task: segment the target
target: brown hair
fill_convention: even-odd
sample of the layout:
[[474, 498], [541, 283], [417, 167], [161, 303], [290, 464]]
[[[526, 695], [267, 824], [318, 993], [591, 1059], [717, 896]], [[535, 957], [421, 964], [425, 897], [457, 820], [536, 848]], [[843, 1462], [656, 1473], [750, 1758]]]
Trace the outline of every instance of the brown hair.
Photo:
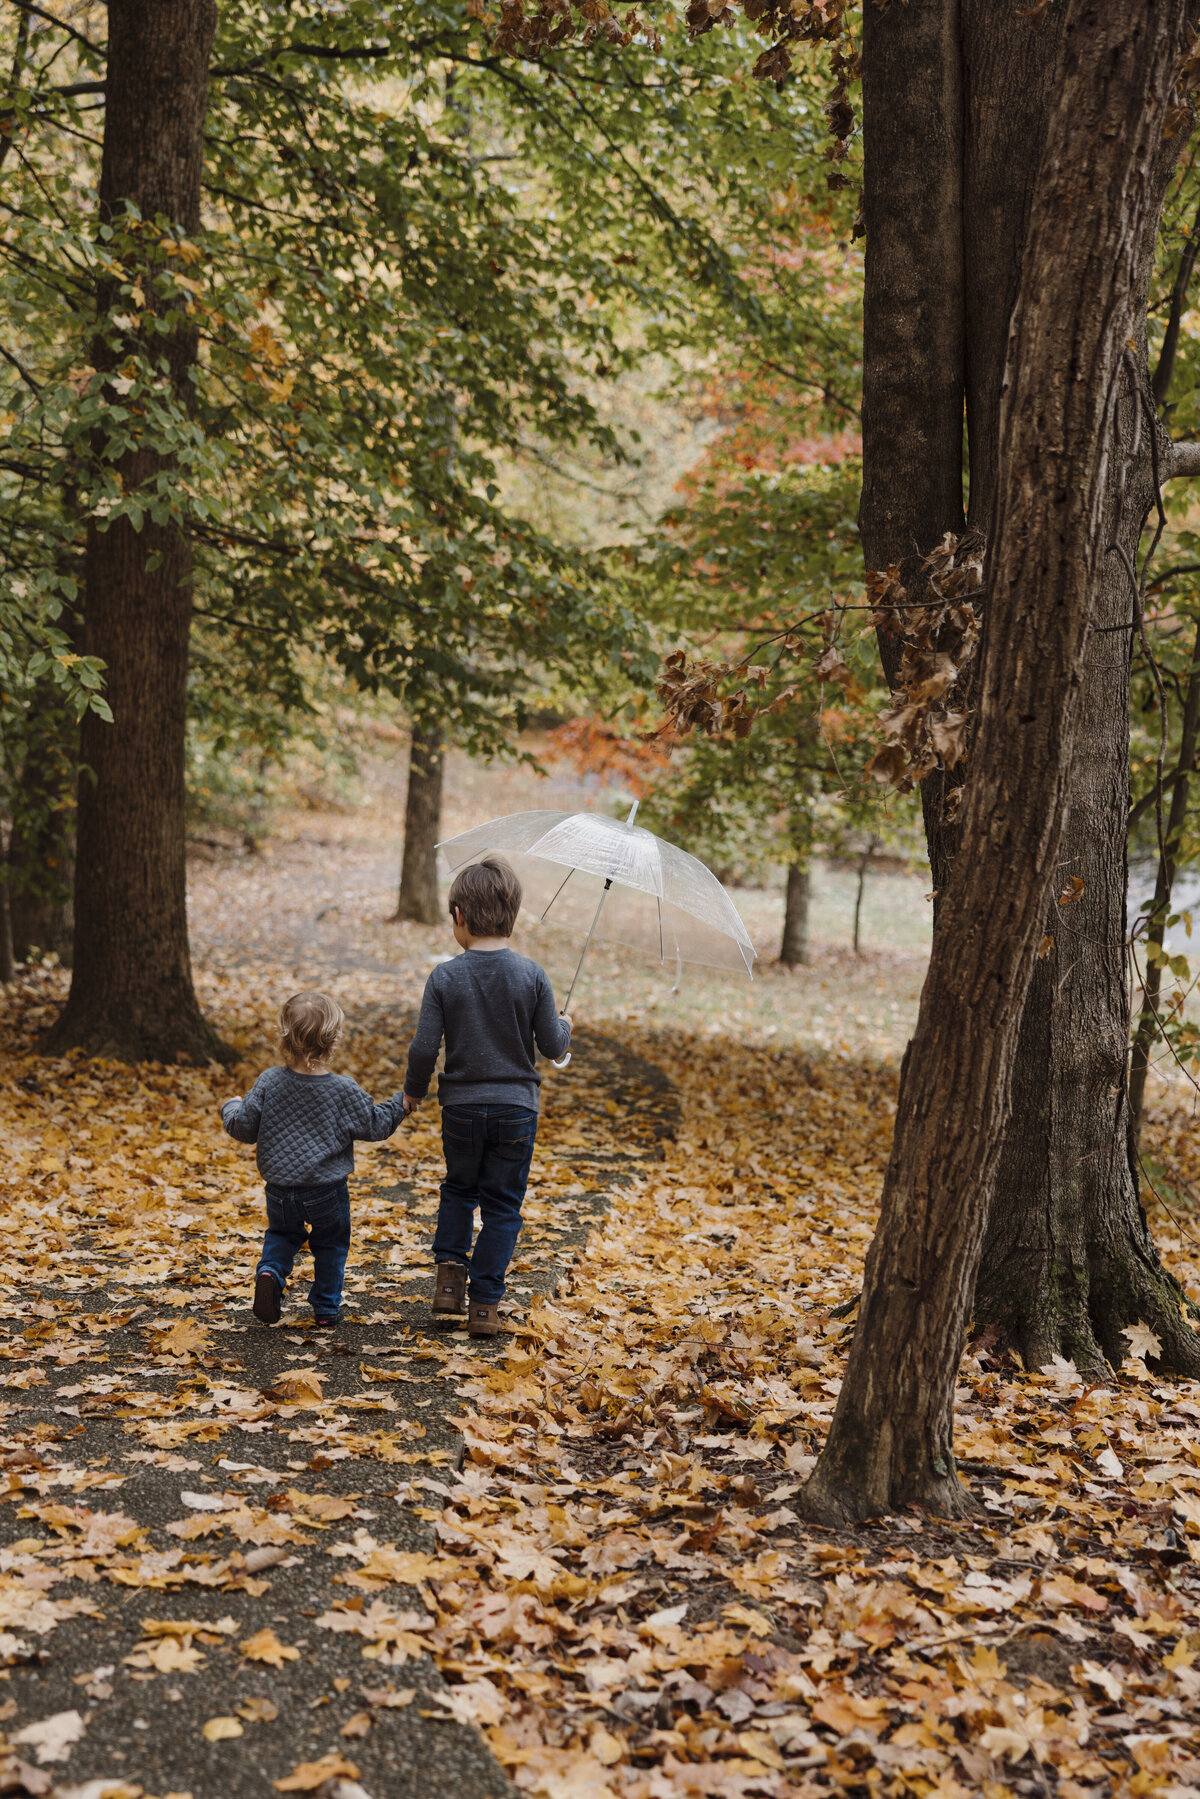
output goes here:
[[338, 1003], [319, 991], [305, 991], [292, 996], [282, 1007], [279, 1015], [280, 1041], [286, 1058], [300, 1062], [317, 1062], [325, 1060], [333, 1050], [343, 1027], [344, 1013]]
[[511, 936], [522, 902], [522, 887], [510, 865], [501, 857], [489, 856], [459, 871], [454, 878], [448, 900], [450, 915], [453, 920], [456, 910], [462, 911], [468, 931], [476, 937], [500, 936], [506, 938]]

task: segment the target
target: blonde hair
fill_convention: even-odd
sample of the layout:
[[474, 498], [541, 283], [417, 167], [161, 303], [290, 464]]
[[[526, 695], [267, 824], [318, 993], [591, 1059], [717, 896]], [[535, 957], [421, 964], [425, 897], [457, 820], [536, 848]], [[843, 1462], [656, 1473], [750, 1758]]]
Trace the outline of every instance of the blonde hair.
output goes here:
[[282, 1007], [279, 1015], [280, 1041], [285, 1057], [298, 1062], [317, 1062], [325, 1060], [335, 1047], [344, 1023], [344, 1013], [338, 1003], [321, 992], [307, 991], [292, 996]]

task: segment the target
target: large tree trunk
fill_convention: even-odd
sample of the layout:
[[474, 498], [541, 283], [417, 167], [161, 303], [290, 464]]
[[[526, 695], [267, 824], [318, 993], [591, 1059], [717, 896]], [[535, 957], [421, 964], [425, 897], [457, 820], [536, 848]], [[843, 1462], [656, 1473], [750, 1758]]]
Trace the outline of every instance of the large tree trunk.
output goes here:
[[859, 1318], [829, 1438], [801, 1500], [807, 1516], [827, 1522], [876, 1516], [913, 1500], [948, 1514], [966, 1509], [952, 1454], [952, 1391], [1006, 1122], [1021, 1013], [1057, 869], [1084, 652], [1104, 542], [1102, 496], [1128, 337], [1134, 329], [1138, 259], [1155, 204], [1155, 174], [1166, 108], [1187, 34], [1187, 0], [1140, 0], [1118, 12], [1071, 0], [1064, 23], [1064, 57], [1033, 206], [1002, 404], [980, 716], [962, 832], [902, 1079], [880, 1224], [869, 1253]]
[[788, 865], [784, 919], [779, 960], [786, 967], [808, 964], [810, 960], [809, 941], [810, 865], [805, 861]]
[[413, 725], [407, 789], [403, 853], [396, 919], [432, 926], [442, 921], [437, 886], [436, 846], [439, 839], [444, 769], [444, 745], [441, 725], [434, 724]]
[[[865, 274], [863, 365], [863, 484], [859, 523], [866, 566], [875, 571], [897, 564], [910, 594], [919, 592], [922, 559], [946, 534], [963, 528], [962, 481], [964, 356], [960, 0], [910, 0], [904, 7], [867, 5], [863, 15], [863, 78]], [[939, 772], [922, 784], [922, 800], [935, 889], [940, 893], [948, 871], [956, 831], [942, 820], [947, 777]], [[880, 656], [889, 681], [894, 678], [901, 650], [896, 639], [880, 634]]]
[[[146, 521], [139, 532], [125, 516], [107, 526], [94, 517], [89, 521], [86, 554], [85, 649], [103, 660], [113, 724], [86, 714], [80, 747], [86, 771], [79, 787], [74, 971], [68, 1003], [47, 1040], [56, 1051], [73, 1046], [130, 1059], [199, 1060], [222, 1054], [222, 1046], [200, 1011], [192, 984], [185, 901], [184, 740], [192, 559], [184, 527]], [[216, 19], [215, 0], [110, 0], [105, 126], [100, 188], [101, 220], [119, 220], [130, 203], [144, 220], [162, 215], [184, 234], [198, 230], [208, 66]], [[195, 331], [177, 326], [166, 339], [147, 334], [146, 342], [165, 352], [174, 393], [186, 401], [197, 344]], [[128, 451], [116, 467], [125, 495], [172, 474], [172, 461], [152, 447]], [[114, 348], [102, 331], [92, 351], [97, 368], [112, 369], [141, 341], [131, 335]], [[152, 265], [143, 274], [145, 292], [153, 295]]]
[[[1123, 561], [1110, 554], [1099, 565], [1096, 626], [1088, 642], [1059, 867], [1060, 893], [1077, 877], [1085, 884], [1080, 902], [1049, 909], [1043, 928], [1055, 945], [1031, 979], [1014, 1065], [1011, 1122], [1001, 1155], [976, 1289], [976, 1327], [998, 1326], [1003, 1340], [1037, 1368], [1058, 1354], [1097, 1374], [1127, 1353], [1121, 1330], [1139, 1319], [1152, 1324], [1164, 1345], [1164, 1362], [1182, 1372], [1200, 1372], [1200, 1345], [1179, 1314], [1179, 1290], [1155, 1252], [1130, 1166], [1125, 1068], [1130, 1023], [1125, 933], [1129, 659], [1133, 597]], [[1036, 33], [1020, 16], [980, 0], [962, 0], [966, 91], [964, 206], [967, 254], [967, 407], [971, 452], [970, 522], [984, 530], [996, 492], [998, 423], [1005, 352], [1040, 156], [1055, 91], [1062, 16], [1056, 7]], [[1104, 508], [1106, 541], [1118, 540], [1133, 559], [1153, 488], [1148, 427], [1137, 399], [1129, 399], [1114, 440]], [[1154, 229], [1147, 228], [1135, 277], [1137, 337], [1144, 347], [1144, 313], [1154, 254]], [[1148, 221], [1156, 222], [1174, 156], [1170, 149], [1159, 159]]]

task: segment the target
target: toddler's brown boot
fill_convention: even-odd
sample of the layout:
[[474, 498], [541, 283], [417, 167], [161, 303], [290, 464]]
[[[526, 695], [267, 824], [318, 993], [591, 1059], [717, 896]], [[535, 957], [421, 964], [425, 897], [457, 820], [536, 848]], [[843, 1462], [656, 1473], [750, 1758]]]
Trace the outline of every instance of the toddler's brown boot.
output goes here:
[[499, 1334], [500, 1327], [497, 1306], [471, 1301], [469, 1309], [469, 1335], [474, 1338], [492, 1337]]
[[459, 1263], [443, 1263], [437, 1265], [432, 1309], [433, 1315], [459, 1315], [466, 1310], [467, 1269]]

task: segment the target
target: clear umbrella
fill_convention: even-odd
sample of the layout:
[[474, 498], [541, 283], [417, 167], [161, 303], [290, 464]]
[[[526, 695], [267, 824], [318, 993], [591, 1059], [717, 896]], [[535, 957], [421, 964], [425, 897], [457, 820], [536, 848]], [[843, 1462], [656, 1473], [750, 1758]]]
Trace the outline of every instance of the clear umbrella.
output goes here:
[[736, 908], [716, 876], [695, 857], [634, 823], [637, 802], [624, 822], [596, 813], [535, 810], [500, 817], [439, 844], [452, 874], [490, 853], [504, 854], [523, 884], [525, 908], [535, 915], [588, 933], [563, 1009], [568, 1005], [593, 936], [625, 944], [654, 956], [661, 964], [686, 962], [749, 973], [757, 953]]

